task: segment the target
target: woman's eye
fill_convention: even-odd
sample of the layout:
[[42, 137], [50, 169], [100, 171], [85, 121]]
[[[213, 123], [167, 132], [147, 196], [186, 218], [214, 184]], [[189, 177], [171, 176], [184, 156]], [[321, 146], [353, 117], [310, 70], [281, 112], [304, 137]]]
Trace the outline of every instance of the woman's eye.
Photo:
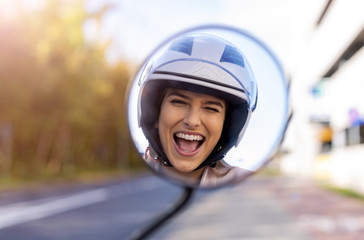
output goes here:
[[172, 104], [179, 105], [183, 105], [188, 104], [183, 100], [177, 99], [173, 99], [170, 101]]
[[216, 108], [212, 107], [205, 107], [206, 110], [214, 112], [218, 112], [220, 111]]

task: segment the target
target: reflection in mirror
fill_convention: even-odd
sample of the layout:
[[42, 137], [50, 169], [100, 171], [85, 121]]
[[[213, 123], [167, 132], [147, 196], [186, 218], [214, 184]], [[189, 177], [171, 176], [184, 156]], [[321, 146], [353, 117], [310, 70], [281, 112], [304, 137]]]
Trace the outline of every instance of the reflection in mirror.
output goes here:
[[128, 106], [130, 132], [137, 148], [147, 165], [159, 174], [176, 183], [193, 187], [211, 188], [223, 186], [241, 181], [267, 163], [280, 145], [286, 129], [288, 117], [288, 87], [281, 68], [275, 56], [261, 41], [244, 31], [222, 26], [205, 26], [186, 31], [175, 36], [163, 43], [145, 62], [131, 85]]

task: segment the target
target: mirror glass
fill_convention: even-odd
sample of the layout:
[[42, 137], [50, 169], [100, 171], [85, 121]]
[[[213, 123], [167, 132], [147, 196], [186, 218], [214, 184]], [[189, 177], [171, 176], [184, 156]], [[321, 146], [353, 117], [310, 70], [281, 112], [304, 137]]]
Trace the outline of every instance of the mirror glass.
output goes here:
[[[209, 25], [186, 30], [169, 38], [155, 49], [142, 65], [130, 85], [128, 98], [128, 117], [130, 132], [136, 148], [142, 158], [153, 171], [173, 182], [184, 186], [206, 188], [214, 188], [240, 182], [266, 164], [278, 150], [284, 135], [289, 118], [288, 85], [282, 68], [276, 57], [266, 44], [245, 30], [224, 26]], [[193, 84], [201, 79], [209, 82], [209, 71], [213, 72], [223, 78], [214, 90], [225, 92], [225, 85], [235, 85], [226, 79], [232, 76], [238, 79], [240, 75], [229, 68], [232, 66], [237, 67], [243, 66], [246, 71], [252, 72], [251, 80], [245, 80], [234, 86], [245, 98], [247, 105], [252, 111], [246, 115], [250, 118], [247, 125], [236, 127], [234, 131], [242, 134], [241, 142], [235, 139], [233, 145], [224, 158], [220, 156], [205, 166], [198, 165], [186, 166], [192, 162], [201, 160], [194, 160], [195, 155], [201, 154], [209, 144], [219, 145], [209, 140], [219, 135], [213, 132], [220, 129], [219, 121], [226, 121], [227, 117], [219, 120], [217, 115], [229, 112], [235, 107], [229, 100], [214, 92], [196, 91]], [[196, 60], [204, 69], [205, 75], [197, 77], [180, 71], [189, 71], [188, 57], [201, 58], [188, 51], [197, 43], [193, 40], [197, 36], [206, 36], [225, 41], [232, 47], [228, 49], [228, 58], [217, 63], [212, 63], [206, 67], [204, 61], [210, 63], [209, 59], [202, 61]], [[144, 85], [152, 77], [156, 79], [190, 81], [185, 79], [193, 78], [191, 87], [179, 89], [180, 84], [174, 85], [166, 84], [161, 87], [150, 90], [148, 94], [157, 95], [160, 100], [143, 110], [141, 102], [146, 93], [141, 91]], [[155, 134], [159, 135], [159, 140], [155, 140], [160, 147], [160, 151], [167, 151], [164, 158], [171, 158], [175, 154], [182, 154], [185, 162], [180, 164], [176, 158], [168, 162], [159, 157], [158, 150], [150, 149], [150, 142], [141, 127], [141, 117], [146, 117], [154, 114], [158, 115], [151, 127]], [[176, 45], [178, 54], [182, 52], [190, 54], [182, 61], [176, 61], [180, 55], [166, 57], [166, 53], [172, 49], [176, 51]], [[220, 50], [207, 43], [208, 55]], [[202, 128], [186, 129], [192, 124], [202, 125]], [[225, 64], [227, 60], [230, 64], [216, 70], [215, 65]], [[178, 74], [167, 74], [180, 67]], [[185, 116], [178, 119], [180, 111], [184, 111]], [[231, 121], [235, 125], [245, 121], [239, 120]], [[167, 116], [167, 120], [163, 122], [162, 113]], [[226, 46], [224, 52], [217, 53], [221, 56], [225, 54]], [[168, 119], [176, 122], [169, 125]], [[183, 137], [180, 131], [189, 135]], [[196, 144], [186, 143], [190, 140]], [[236, 48], [239, 54], [234, 55]], [[202, 150], [196, 150], [202, 145]], [[255, 79], [256, 85], [251, 83]], [[257, 92], [253, 91], [256, 86]], [[218, 105], [222, 101], [222, 106]]]

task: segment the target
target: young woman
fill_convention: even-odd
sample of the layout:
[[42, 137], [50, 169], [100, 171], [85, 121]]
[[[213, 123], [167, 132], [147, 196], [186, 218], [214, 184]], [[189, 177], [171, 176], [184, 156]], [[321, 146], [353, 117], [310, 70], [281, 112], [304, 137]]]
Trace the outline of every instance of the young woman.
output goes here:
[[193, 185], [197, 184], [203, 187], [215, 187], [230, 182], [234, 182], [248, 175], [250, 171], [230, 166], [223, 159], [226, 154], [234, 145], [238, 145], [244, 133], [251, 114], [255, 108], [257, 97], [257, 88], [253, 74], [246, 59], [240, 51], [229, 42], [211, 35], [203, 34], [182, 36], [174, 41], [147, 66], [146, 72], [142, 75], [139, 102], [139, 122], [149, 143], [144, 158], [149, 165], [157, 171], [162, 172], [176, 179], [180, 179]]

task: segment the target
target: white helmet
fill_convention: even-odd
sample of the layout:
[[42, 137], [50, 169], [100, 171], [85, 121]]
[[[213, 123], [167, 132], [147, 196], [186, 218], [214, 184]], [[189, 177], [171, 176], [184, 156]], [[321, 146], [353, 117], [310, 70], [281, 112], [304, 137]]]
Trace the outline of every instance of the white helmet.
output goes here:
[[233, 145], [238, 145], [244, 133], [250, 117], [256, 106], [257, 100], [257, 85], [252, 71], [247, 60], [237, 47], [230, 43], [220, 38], [211, 35], [203, 34], [188, 34], [180, 37], [173, 41], [146, 64], [139, 81], [140, 87], [138, 110], [139, 125], [142, 129], [149, 142], [152, 149], [164, 163], [170, 164], [162, 149], [159, 138], [158, 131], [154, 126], [158, 118], [163, 97], [164, 90], [168, 88], [176, 88], [211, 95], [225, 100], [228, 105], [228, 111], [227, 111], [221, 136], [215, 148], [210, 155], [198, 168], [208, 165], [212, 165], [217, 161], [223, 158]]

